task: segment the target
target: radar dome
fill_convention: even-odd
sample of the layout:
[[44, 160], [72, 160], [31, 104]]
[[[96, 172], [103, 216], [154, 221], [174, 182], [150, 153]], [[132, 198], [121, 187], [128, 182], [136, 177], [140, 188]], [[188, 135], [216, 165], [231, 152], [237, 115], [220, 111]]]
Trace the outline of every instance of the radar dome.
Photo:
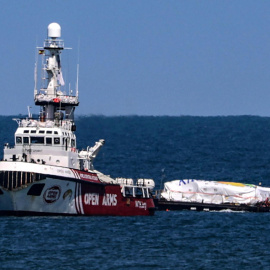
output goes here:
[[52, 23], [48, 25], [48, 37], [53, 38], [57, 38], [61, 37], [61, 28], [59, 24], [57, 23]]

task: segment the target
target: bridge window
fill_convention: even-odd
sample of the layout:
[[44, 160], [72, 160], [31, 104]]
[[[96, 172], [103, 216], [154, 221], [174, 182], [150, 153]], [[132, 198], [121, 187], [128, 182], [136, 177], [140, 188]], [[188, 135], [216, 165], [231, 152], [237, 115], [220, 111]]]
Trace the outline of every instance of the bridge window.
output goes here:
[[44, 137], [31, 137], [30, 140], [31, 140], [31, 144], [44, 144]]
[[40, 130], [39, 132], [40, 134], [44, 134], [46, 132], [44, 130]]
[[58, 131], [54, 131], [54, 134], [58, 134]]
[[75, 140], [73, 139], [71, 139], [71, 147], [74, 148], [75, 146]]
[[52, 145], [52, 138], [47, 137], [46, 140], [46, 145]]
[[31, 133], [36, 133], [36, 130], [31, 130]]
[[47, 134], [52, 134], [52, 131], [46, 131]]
[[23, 134], [24, 133], [29, 133], [29, 130], [24, 130]]
[[21, 144], [22, 142], [22, 137], [18, 137], [17, 135], [16, 140], [16, 144]]

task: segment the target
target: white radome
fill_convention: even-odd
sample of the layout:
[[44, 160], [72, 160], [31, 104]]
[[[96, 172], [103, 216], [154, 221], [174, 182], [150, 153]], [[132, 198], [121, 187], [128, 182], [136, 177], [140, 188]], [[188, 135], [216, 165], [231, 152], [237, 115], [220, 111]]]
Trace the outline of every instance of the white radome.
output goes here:
[[57, 23], [52, 23], [48, 25], [48, 37], [53, 38], [57, 38], [61, 37], [61, 28], [59, 24]]

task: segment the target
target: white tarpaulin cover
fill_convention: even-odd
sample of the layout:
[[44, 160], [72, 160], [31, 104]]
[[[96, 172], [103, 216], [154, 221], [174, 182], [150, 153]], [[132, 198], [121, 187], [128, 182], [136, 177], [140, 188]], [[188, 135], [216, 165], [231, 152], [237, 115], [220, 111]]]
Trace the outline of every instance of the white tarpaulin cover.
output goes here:
[[172, 201], [211, 203], [219, 204], [224, 203], [232, 203], [255, 204], [258, 202], [266, 201], [270, 196], [270, 188], [263, 187], [254, 185], [231, 182], [210, 181], [200, 180], [187, 179], [183, 180], [176, 180], [164, 183], [164, 189], [161, 194], [161, 197], [167, 200]]

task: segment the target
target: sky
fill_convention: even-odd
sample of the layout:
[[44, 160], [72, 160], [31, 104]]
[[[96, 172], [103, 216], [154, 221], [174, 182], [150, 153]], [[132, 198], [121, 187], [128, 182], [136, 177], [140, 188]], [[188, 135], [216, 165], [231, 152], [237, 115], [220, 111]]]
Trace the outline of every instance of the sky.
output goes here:
[[62, 90], [75, 89], [77, 63], [79, 63], [79, 92], [80, 106], [76, 110], [77, 115], [104, 115], [108, 116], [129, 115], [161, 115], [178, 116], [182, 115], [203, 116], [232, 115], [249, 115], [270, 116], [270, 1], [230, 0], [209, 1], [179, 0], [79, 0], [50, 0], [44, 1], [36, 0], [14, 1], [0, 0], [0, 32], [1, 36], [0, 49], [0, 115], [27, 114], [27, 106], [32, 106], [32, 113], [38, 113], [39, 107], [35, 108], [33, 100], [34, 80], [34, 68], [36, 56], [36, 46], [42, 46], [47, 34], [47, 26], [54, 21], [60, 24], [65, 46], [73, 48], [62, 53], [63, 74], [66, 84]]

